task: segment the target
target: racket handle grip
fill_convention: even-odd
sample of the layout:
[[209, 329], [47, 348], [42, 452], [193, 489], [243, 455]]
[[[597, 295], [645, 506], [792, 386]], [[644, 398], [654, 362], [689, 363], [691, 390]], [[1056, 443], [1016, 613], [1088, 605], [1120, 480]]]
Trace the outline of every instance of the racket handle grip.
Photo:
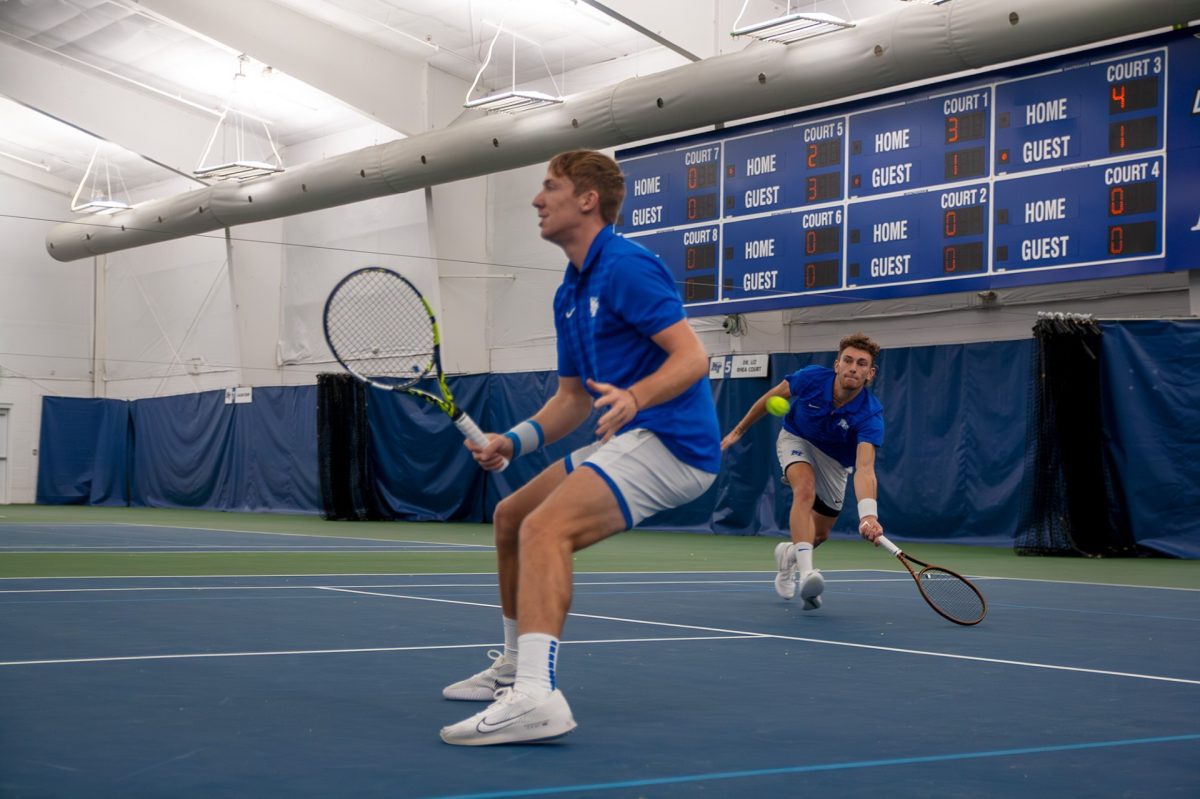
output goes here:
[[[489, 440], [470, 416], [464, 410], [458, 417], [453, 420], [456, 426], [465, 438], [480, 447], [485, 447], [489, 444]], [[504, 471], [508, 467], [510, 463], [508, 459], [503, 459], [503, 463], [497, 471]]]
[[891, 542], [886, 536], [881, 535], [876, 539], [876, 543], [880, 545], [892, 555], [898, 557], [901, 553], [901, 549]]

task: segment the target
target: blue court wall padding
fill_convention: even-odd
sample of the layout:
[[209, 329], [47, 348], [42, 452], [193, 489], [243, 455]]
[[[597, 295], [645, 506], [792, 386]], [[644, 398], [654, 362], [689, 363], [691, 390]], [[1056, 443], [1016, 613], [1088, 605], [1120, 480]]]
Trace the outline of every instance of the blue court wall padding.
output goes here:
[[[369, 447], [379, 511], [383, 516], [406, 521], [484, 521], [486, 473], [479, 468], [464, 445], [462, 435], [443, 412], [431, 403], [401, 393], [369, 388], [367, 395]], [[484, 374], [449, 378], [448, 383], [456, 402], [485, 430], [492, 429], [483, 415], [489, 380]], [[420, 387], [436, 395], [436, 384]]]
[[[908, 538], [1011, 544], [1019, 523], [1025, 455], [1029, 376], [1033, 351], [1032, 340], [892, 349], [881, 354], [878, 395], [885, 407], [885, 444], [876, 457], [882, 519], [889, 530]], [[850, 529], [856, 529], [857, 513], [847, 515]]]
[[[1025, 441], [1027, 385], [1032, 349], [1029, 341], [884, 349], [873, 389], [885, 408], [885, 441], [876, 458], [880, 514], [887, 531], [899, 538], [941, 540], [999, 545], [1010, 544], [1018, 522]], [[774, 446], [782, 422], [767, 416], [725, 454], [712, 528], [716, 532], [751, 534], [782, 534], [788, 527], [790, 489], [781, 482]], [[769, 379], [718, 380], [714, 389], [723, 432], [732, 428], [757, 397], [795, 370], [811, 364], [833, 365], [834, 352], [772, 355]], [[839, 535], [856, 535], [857, 516], [851, 475], [844, 507], [833, 532]]]
[[1108, 453], [1120, 478], [1119, 489], [1123, 495], [1133, 536], [1139, 546], [1173, 557], [1200, 559], [1200, 465], [1200, 321], [1136, 321], [1103, 324], [1101, 375]]
[[39, 445], [39, 464], [36, 499], [39, 504], [84, 504], [106, 506], [124, 506], [128, 504], [131, 448], [130, 403], [125, 401], [92, 398], [44, 397]]
[[[558, 375], [553, 371], [521, 373], [505, 373], [491, 375], [486, 406], [486, 430], [503, 432], [534, 415], [557, 391]], [[572, 433], [536, 452], [519, 457], [503, 472], [493, 474], [493, 479], [488, 481], [486, 504], [489, 519], [498, 501], [522, 486], [548, 466], [576, 449], [587, 445], [594, 440], [594, 429], [600, 413], [594, 413]], [[484, 426], [485, 420], [477, 419]]]
[[141, 400], [133, 402], [134, 458], [131, 505], [154, 507], [180, 507], [235, 511], [319, 512], [320, 504], [316, 449], [315, 387], [267, 387], [254, 389], [252, 403], [226, 404], [223, 390]]

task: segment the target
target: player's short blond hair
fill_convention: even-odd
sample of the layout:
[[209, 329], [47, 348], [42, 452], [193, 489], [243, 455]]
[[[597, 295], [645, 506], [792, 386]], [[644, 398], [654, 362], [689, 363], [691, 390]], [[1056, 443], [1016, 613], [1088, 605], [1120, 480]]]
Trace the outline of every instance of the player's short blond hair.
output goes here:
[[556, 155], [549, 163], [549, 170], [552, 174], [569, 179], [574, 186], [576, 195], [593, 190], [598, 194], [600, 215], [606, 224], [614, 224], [626, 192], [624, 176], [616, 162], [608, 156], [593, 150], [573, 150]]

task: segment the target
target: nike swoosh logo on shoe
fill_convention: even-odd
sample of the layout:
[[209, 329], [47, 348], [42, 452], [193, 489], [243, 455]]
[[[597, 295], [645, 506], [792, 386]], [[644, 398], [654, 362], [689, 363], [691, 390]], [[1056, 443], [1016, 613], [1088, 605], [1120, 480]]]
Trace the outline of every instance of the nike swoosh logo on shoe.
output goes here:
[[477, 725], [477, 731], [484, 734], [495, 732], [507, 728], [521, 719], [532, 711], [532, 709], [512, 717], [504, 719], [496, 723], [489, 722], [486, 718], [480, 720]]

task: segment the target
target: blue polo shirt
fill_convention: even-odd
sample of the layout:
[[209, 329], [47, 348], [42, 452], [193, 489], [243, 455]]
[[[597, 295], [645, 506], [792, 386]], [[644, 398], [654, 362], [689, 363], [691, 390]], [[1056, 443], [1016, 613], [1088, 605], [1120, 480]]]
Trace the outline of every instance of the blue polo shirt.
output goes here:
[[851, 402], [839, 408], [834, 406], [833, 399], [835, 372], [831, 368], [814, 365], [800, 369], [786, 377], [793, 400], [783, 422], [784, 429], [813, 443], [823, 452], [836, 460], [844, 467], [854, 467], [858, 443], [863, 442], [882, 447], [884, 430], [882, 405], [866, 386]]
[[[620, 236], [608, 225], [592, 241], [581, 271], [569, 264], [554, 300], [559, 376], [566, 377], [588, 379], [627, 388], [658, 369], [667, 360], [667, 353], [650, 338], [686, 317], [671, 274], [659, 258], [641, 245]], [[635, 418], [618, 432], [640, 427], [653, 431], [676, 458], [705, 472], [718, 473], [721, 464], [720, 433], [707, 375], [669, 401], [639, 411]]]

